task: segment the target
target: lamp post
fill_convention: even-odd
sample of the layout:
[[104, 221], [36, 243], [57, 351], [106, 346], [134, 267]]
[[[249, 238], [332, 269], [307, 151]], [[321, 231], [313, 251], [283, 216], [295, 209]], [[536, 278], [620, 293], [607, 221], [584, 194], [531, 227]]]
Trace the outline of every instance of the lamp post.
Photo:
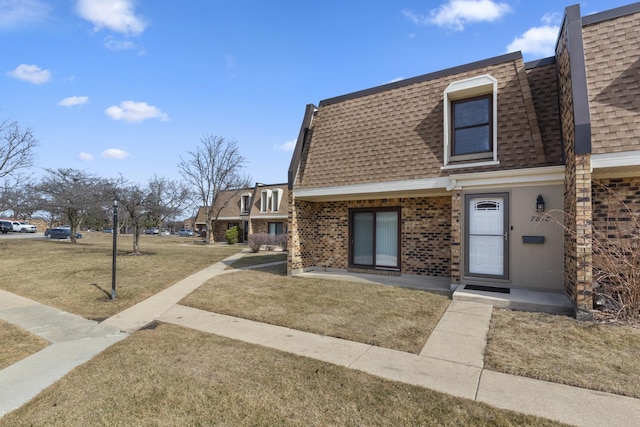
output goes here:
[[113, 203], [113, 226], [112, 230], [113, 236], [112, 264], [112, 279], [111, 300], [115, 299], [116, 293], [116, 269], [117, 247], [117, 240], [118, 218], [117, 220], [118, 202], [114, 198]]

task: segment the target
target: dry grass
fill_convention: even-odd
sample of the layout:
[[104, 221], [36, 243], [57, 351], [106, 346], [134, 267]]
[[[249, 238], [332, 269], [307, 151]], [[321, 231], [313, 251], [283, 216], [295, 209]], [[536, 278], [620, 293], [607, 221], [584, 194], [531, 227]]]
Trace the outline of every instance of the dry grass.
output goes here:
[[447, 295], [380, 285], [307, 278], [285, 277], [286, 266], [274, 266], [258, 270], [229, 273], [209, 281], [185, 298], [181, 303], [200, 309], [339, 338], [355, 341], [417, 354], [422, 350], [430, 334], [450, 303]]
[[1, 320], [0, 321], [0, 348], [0, 370], [13, 364], [41, 350], [49, 345], [47, 341], [37, 336], [30, 333], [19, 327]]
[[485, 367], [497, 371], [565, 384], [640, 398], [640, 359], [637, 354], [640, 349], [640, 328], [629, 326], [588, 322], [579, 322], [572, 318], [539, 313], [529, 313], [495, 309], [493, 313], [488, 339], [488, 344], [485, 356]]
[[34, 239], [0, 240], [0, 269], [3, 273], [3, 279], [0, 283], [2, 289], [87, 318], [98, 319], [109, 317], [153, 295], [184, 278], [242, 249], [240, 246], [218, 245], [207, 246], [198, 241], [166, 236], [141, 236], [141, 256], [128, 255], [132, 249], [132, 236], [121, 235], [118, 239], [117, 277], [117, 298], [110, 301], [112, 256], [112, 235], [103, 233], [85, 233], [85, 237], [74, 245], [67, 241], [57, 241]]
[[88, 363], [76, 369], [27, 404], [0, 419], [0, 426], [32, 425], [61, 426], [126, 426], [135, 425], [172, 426], [183, 425], [270, 426], [324, 426], [328, 425], [405, 426], [556, 426], [561, 424], [550, 421], [494, 408], [490, 406], [417, 387], [381, 379], [361, 372], [168, 324], [161, 324], [154, 330], [143, 330], [109, 348]]

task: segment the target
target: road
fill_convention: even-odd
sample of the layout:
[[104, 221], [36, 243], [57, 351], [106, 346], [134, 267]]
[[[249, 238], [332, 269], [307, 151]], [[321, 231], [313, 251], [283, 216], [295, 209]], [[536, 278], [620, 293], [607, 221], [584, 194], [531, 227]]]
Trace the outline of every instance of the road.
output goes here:
[[9, 239], [28, 239], [39, 238], [43, 239], [44, 237], [44, 233], [42, 232], [30, 233], [10, 232], [6, 234], [4, 234], [0, 233], [0, 240]]

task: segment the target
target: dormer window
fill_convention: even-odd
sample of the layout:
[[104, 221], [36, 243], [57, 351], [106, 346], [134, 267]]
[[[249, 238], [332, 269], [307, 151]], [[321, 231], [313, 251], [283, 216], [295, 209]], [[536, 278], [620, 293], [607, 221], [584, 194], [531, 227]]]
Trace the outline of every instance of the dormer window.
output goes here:
[[475, 77], [451, 83], [445, 90], [444, 95], [444, 164], [443, 169], [495, 165], [499, 164], [497, 157], [497, 80], [488, 74]]
[[451, 134], [452, 138], [452, 157], [461, 156], [472, 154], [491, 153], [493, 147], [491, 135], [492, 131], [491, 120], [492, 113], [491, 104], [491, 95], [476, 98], [454, 101], [451, 103], [452, 107], [452, 129]]
[[280, 189], [274, 189], [273, 191], [271, 203], [271, 208], [272, 212], [276, 212], [279, 210], [280, 202], [282, 197], [283, 191]]
[[260, 212], [268, 212], [269, 208], [271, 204], [271, 199], [272, 191], [270, 190], [263, 190], [261, 193]]
[[243, 194], [241, 197], [241, 212], [244, 213], [249, 213], [250, 209], [250, 204], [251, 194], [246, 193], [248, 194]]

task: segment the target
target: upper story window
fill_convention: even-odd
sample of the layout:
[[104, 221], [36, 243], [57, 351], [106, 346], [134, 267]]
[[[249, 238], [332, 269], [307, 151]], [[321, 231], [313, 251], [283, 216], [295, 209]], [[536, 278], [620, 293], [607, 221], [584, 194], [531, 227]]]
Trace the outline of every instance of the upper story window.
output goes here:
[[283, 192], [281, 189], [274, 189], [273, 191], [271, 204], [271, 208], [272, 212], [277, 212], [279, 209], [282, 196]]
[[497, 156], [497, 80], [489, 75], [483, 75], [451, 83], [444, 92], [444, 169], [493, 165], [499, 164]]
[[243, 194], [241, 197], [241, 212], [244, 213], [248, 213], [250, 210], [250, 203], [251, 195], [249, 194]]
[[452, 122], [452, 156], [459, 156], [480, 153], [492, 153], [491, 126], [491, 96], [482, 96], [482, 97], [465, 100], [452, 101], [452, 112], [451, 116]]
[[264, 190], [261, 192], [260, 211], [261, 212], [266, 212], [268, 211], [270, 206], [271, 206], [271, 201], [272, 191], [270, 190]]

